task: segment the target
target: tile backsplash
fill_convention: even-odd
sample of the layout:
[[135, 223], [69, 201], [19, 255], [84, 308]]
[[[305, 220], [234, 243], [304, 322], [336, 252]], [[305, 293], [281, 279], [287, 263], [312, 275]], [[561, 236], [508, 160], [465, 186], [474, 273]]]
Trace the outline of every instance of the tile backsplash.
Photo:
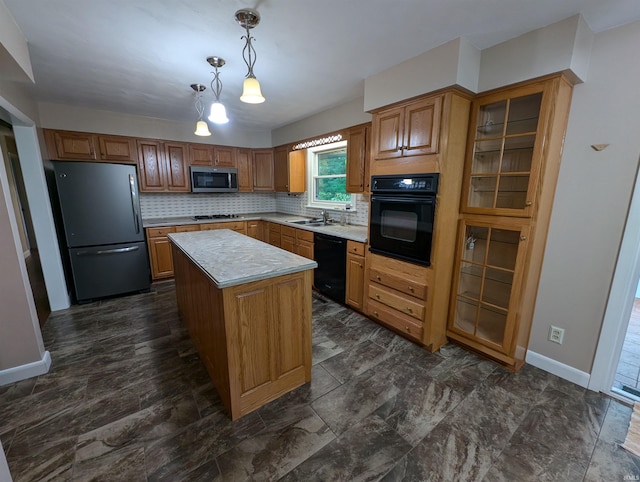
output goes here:
[[[297, 194], [275, 193], [225, 193], [207, 194], [177, 193], [140, 193], [140, 205], [143, 219], [170, 217], [189, 217], [197, 215], [230, 214], [241, 214], [275, 212], [299, 215], [306, 217], [316, 217], [320, 215], [321, 210], [307, 207], [307, 193]], [[356, 195], [354, 211], [346, 214], [348, 224], [367, 225], [368, 221], [368, 199], [362, 195]], [[329, 211], [329, 216], [340, 221], [342, 211]]]

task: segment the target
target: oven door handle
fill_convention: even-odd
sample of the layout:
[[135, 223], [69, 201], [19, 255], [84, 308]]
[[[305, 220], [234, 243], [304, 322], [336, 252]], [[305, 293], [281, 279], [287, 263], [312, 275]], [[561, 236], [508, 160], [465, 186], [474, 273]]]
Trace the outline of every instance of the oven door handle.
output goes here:
[[435, 204], [435, 196], [416, 196], [412, 197], [404, 196], [378, 196], [374, 195], [371, 197], [371, 201], [386, 202], [402, 203], [421, 204]]

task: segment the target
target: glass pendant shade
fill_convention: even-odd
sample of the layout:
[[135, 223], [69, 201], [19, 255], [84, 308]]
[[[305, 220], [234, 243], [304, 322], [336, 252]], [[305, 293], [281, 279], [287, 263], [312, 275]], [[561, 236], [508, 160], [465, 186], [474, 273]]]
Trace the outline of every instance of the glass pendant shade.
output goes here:
[[224, 124], [229, 122], [224, 105], [217, 101], [212, 103], [210, 111], [210, 114], [208, 118], [211, 122], [218, 124]]
[[200, 136], [211, 136], [211, 132], [209, 131], [208, 126], [206, 122], [202, 120], [198, 120], [196, 124], [196, 129], [194, 133], [195, 135]]
[[263, 103], [265, 100], [261, 92], [260, 85], [257, 79], [253, 77], [247, 77], [244, 81], [243, 88], [243, 92], [240, 98], [241, 101], [246, 103], [255, 104]]

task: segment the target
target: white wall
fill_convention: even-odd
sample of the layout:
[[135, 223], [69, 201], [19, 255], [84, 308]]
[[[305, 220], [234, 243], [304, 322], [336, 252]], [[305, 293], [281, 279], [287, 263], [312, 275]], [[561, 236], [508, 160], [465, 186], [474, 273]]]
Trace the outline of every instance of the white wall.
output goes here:
[[[633, 187], [640, 151], [640, 63], [636, 61], [640, 44], [640, 21], [595, 35], [586, 83], [575, 87], [543, 267], [529, 349], [559, 362], [588, 373], [591, 369]], [[550, 323], [566, 329], [563, 346], [546, 341]], [[600, 152], [593, 151], [590, 144], [609, 143], [609, 147]]]
[[344, 104], [324, 111], [272, 131], [272, 146], [277, 146], [311, 137], [316, 136], [371, 121], [371, 115], [364, 112], [363, 102], [364, 98], [359, 98]]
[[586, 77], [593, 35], [581, 16], [577, 15], [540, 29], [535, 30], [482, 51], [481, 58], [480, 75], [478, 86], [480, 92], [542, 76], [551, 73], [570, 70], [578, 80], [584, 81]]
[[48, 103], [38, 103], [39, 111], [40, 127], [55, 129], [90, 132], [146, 138], [152, 138], [186, 142], [191, 142], [257, 148], [271, 147], [271, 133], [267, 130], [241, 130], [234, 127], [232, 122], [222, 126], [217, 125], [211, 129], [213, 135], [209, 137], [195, 136], [193, 132], [195, 127], [195, 123], [171, 121], [72, 106]]

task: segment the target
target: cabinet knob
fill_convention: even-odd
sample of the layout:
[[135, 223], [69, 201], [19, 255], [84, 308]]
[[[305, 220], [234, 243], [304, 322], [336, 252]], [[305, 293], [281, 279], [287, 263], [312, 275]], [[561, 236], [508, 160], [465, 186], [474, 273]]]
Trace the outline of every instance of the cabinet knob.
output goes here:
[[376, 317], [379, 316], [378, 312], [376, 311], [374, 311], [374, 314]]
[[526, 236], [522, 235], [521, 237], [520, 235], [520, 240], [524, 241], [528, 238]]
[[408, 286], [408, 288], [412, 293], [414, 290], [415, 289], [411, 286]]
[[380, 296], [381, 295], [377, 294], [374, 296], [378, 299], [380, 299]]
[[406, 310], [410, 313], [412, 313], [413, 312], [411, 308], [409, 307], [407, 307]]
[[531, 206], [533, 204], [532, 201], [526, 201], [525, 204], [527, 206]]
[[409, 332], [410, 332], [410, 327], [409, 326], [405, 326], [406, 331]]
[[381, 277], [378, 275], [376, 275], [376, 279], [379, 280], [381, 280]]
[[360, 263], [357, 264], [359, 265], [357, 266], [362, 267], [362, 264]]

